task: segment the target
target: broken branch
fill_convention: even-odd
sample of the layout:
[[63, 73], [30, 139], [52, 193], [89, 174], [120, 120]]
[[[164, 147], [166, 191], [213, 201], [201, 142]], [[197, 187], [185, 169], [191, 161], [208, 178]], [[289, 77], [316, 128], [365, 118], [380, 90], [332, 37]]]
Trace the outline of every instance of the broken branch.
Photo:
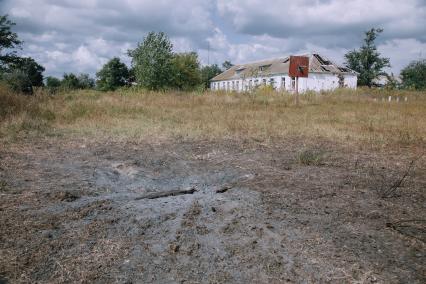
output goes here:
[[398, 189], [399, 189], [403, 182], [409, 174], [413, 167], [416, 161], [417, 160], [412, 160], [409, 166], [401, 178], [396, 181], [393, 185], [382, 193], [382, 198], [386, 198], [394, 196], [394, 195]]
[[227, 191], [233, 187], [232, 185], [226, 185], [221, 187], [217, 189], [216, 188], [216, 193], [223, 193]]
[[174, 190], [162, 192], [159, 192], [151, 193], [135, 198], [135, 200], [148, 199], [154, 199], [167, 197], [171, 196], [175, 196], [187, 194], [192, 194], [197, 191], [195, 187], [190, 187], [192, 188]]

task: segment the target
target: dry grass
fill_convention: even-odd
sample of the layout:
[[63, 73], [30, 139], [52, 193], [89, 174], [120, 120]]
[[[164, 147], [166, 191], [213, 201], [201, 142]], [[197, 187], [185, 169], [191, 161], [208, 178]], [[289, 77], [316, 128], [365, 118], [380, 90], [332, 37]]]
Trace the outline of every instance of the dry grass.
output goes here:
[[[0, 89], [0, 136], [3, 141], [10, 141], [31, 134], [54, 135], [83, 135], [87, 137], [122, 139], [168, 138], [174, 137], [187, 138], [241, 138], [262, 141], [278, 138], [300, 136], [308, 138], [322, 138], [338, 140], [347, 143], [368, 143], [372, 145], [419, 145], [426, 140], [426, 93], [414, 92], [369, 90], [340, 90], [328, 93], [301, 95], [301, 106], [295, 106], [292, 95], [263, 91], [256, 94], [194, 93], [156, 93], [134, 90], [123, 90], [115, 92], [103, 93], [95, 91], [82, 91], [58, 95], [51, 97], [41, 94], [33, 97], [26, 97], [12, 94], [4, 89]], [[401, 97], [400, 102], [381, 101], [389, 95]], [[406, 96], [408, 101], [403, 101]]]

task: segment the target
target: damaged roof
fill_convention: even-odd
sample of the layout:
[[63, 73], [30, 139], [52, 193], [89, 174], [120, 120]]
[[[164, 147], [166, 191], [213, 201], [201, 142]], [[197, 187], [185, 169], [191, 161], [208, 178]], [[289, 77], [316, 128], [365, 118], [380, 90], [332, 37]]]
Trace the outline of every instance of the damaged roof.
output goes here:
[[[281, 58], [278, 58], [243, 64], [233, 66], [227, 70], [211, 79], [211, 81], [218, 81], [240, 79], [244, 78], [268, 76], [278, 74], [288, 74], [289, 68], [289, 56]], [[313, 54], [306, 54], [301, 56], [309, 56], [309, 73], [321, 73], [344, 74], [357, 74], [356, 72], [346, 67], [339, 66], [324, 56], [315, 53]]]

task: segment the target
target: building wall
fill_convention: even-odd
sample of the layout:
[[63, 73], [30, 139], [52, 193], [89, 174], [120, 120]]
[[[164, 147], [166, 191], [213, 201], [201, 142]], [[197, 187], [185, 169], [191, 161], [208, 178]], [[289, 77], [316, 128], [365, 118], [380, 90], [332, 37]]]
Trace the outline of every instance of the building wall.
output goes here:
[[[294, 82], [292, 86], [292, 78], [285, 74], [278, 75], [252, 78], [240, 79], [221, 81], [211, 82], [210, 86], [212, 90], [239, 91], [237, 92], [247, 91], [263, 84], [269, 85], [273, 85], [274, 89], [279, 90], [294, 91]], [[318, 92], [319, 91], [333, 90], [339, 87], [339, 77], [335, 74], [310, 73], [308, 78], [299, 78], [299, 92], [314, 91]], [[349, 88], [356, 89], [357, 85], [357, 76], [352, 74], [343, 74], [343, 86]]]
[[357, 87], [357, 75], [349, 74], [348, 74], [344, 76], [344, 81], [346, 86], [348, 86], [348, 88], [356, 89]]

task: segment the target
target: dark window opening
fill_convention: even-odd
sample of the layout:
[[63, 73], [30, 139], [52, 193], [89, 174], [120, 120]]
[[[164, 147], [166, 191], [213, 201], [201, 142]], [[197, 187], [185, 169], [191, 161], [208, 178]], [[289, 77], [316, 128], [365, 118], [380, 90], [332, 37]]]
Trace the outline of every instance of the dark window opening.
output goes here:
[[281, 87], [285, 89], [285, 77], [282, 77], [281, 82]]
[[338, 83], [340, 88], [343, 88], [344, 86], [344, 76], [341, 74], [339, 74], [338, 77]]
[[317, 54], [313, 54], [314, 57], [318, 60], [321, 65], [330, 65], [333, 64], [329, 61], [325, 59], [319, 55]]

